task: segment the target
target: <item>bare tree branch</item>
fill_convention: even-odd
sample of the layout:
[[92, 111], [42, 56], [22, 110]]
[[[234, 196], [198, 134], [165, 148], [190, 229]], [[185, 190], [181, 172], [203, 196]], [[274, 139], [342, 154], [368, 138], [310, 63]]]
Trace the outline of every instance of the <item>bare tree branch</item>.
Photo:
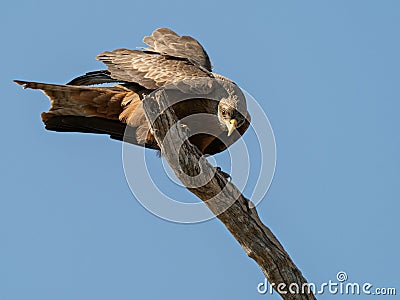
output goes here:
[[[296, 266], [280, 243], [268, 227], [262, 223], [252, 203], [242, 195], [240, 191], [213, 167], [207, 162], [198, 149], [188, 142], [188, 134], [184, 126], [179, 126], [179, 122], [173, 110], [170, 106], [165, 91], [159, 90], [147, 97], [143, 102], [144, 109], [156, 140], [159, 145], [164, 156], [177, 176], [190, 191], [202, 200], [209, 208], [223, 223], [243, 248], [249, 257], [255, 260], [275, 290], [285, 299], [317, 299], [306, 287], [305, 293], [301, 293], [301, 287], [308, 285], [300, 270]], [[300, 293], [291, 294], [289, 288], [292, 283], [300, 288]], [[203, 179], [205, 183], [198, 183]]]

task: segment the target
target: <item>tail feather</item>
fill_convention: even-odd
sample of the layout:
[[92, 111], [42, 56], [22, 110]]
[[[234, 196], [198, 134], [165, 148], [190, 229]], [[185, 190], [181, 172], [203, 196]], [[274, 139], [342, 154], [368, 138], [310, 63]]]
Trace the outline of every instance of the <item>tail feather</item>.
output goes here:
[[62, 132], [76, 132], [102, 134], [108, 134], [111, 138], [156, 149], [159, 148], [155, 145], [146, 142], [147, 137], [142, 129], [147, 126], [147, 122], [144, 124], [134, 124], [134, 128], [130, 126], [129, 137], [124, 136], [127, 123], [129, 124], [129, 115], [134, 113], [136, 108], [140, 102], [140, 97], [135, 92], [122, 87], [94, 87], [50, 84], [15, 80], [15, 82], [25, 88], [36, 89], [40, 90], [49, 97], [51, 106], [48, 112], [41, 113], [41, 116], [47, 130]]
[[59, 115], [68, 115], [92, 117], [100, 117], [113, 120], [118, 120], [119, 115], [123, 110], [121, 103], [128, 92], [120, 89], [111, 88], [91, 87], [74, 86], [40, 83], [15, 80], [16, 83], [23, 86], [24, 88], [37, 89], [41, 90], [50, 98], [51, 104], [48, 114]]

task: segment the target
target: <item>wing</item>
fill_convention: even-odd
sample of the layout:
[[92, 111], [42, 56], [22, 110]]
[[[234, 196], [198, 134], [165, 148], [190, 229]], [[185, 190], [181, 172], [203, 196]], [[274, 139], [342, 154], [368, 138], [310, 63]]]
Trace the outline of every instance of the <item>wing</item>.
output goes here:
[[167, 28], [160, 28], [153, 31], [152, 35], [144, 37], [143, 42], [150, 46], [145, 50], [158, 53], [164, 55], [179, 58], [186, 59], [193, 64], [210, 72], [212, 71], [211, 63], [208, 54], [197, 40], [189, 36], [180, 36], [173, 31]]
[[180, 36], [171, 30], [166, 28], [161, 28], [154, 31], [151, 36], [146, 36], [143, 40], [149, 47], [143, 51], [138, 50], [118, 49], [113, 51], [101, 53], [96, 58], [107, 65], [109, 71], [101, 71], [86, 74], [71, 81], [72, 84], [93, 84], [116, 81], [129, 82], [134, 82], [148, 89], [156, 89], [168, 83], [191, 78], [206, 77], [214, 77], [211, 71], [211, 64], [208, 55], [198, 41], [191, 37], [187, 36]]
[[148, 89], [156, 89], [170, 82], [178, 81], [189, 78], [208, 77], [211, 75], [202, 70], [188, 61], [179, 59], [172, 59], [162, 55], [148, 53], [138, 50], [118, 49], [110, 52], [105, 52], [97, 56], [97, 59], [106, 64], [111, 75], [115, 80], [127, 82], [134, 82]]
[[85, 74], [75, 78], [66, 84], [69, 85], [73, 85], [84, 86], [97, 85], [107, 83], [113, 83], [118, 82], [118, 81], [112, 78], [110, 72], [107, 70], [98, 70], [100, 71], [95, 71], [89, 72]]

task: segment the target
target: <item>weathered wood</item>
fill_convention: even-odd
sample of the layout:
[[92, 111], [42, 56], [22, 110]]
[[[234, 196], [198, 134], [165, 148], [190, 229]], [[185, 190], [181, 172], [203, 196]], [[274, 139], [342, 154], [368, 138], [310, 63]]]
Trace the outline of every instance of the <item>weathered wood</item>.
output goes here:
[[[296, 284], [300, 288], [308, 283], [281, 244], [268, 227], [263, 224], [251, 202], [243, 196], [241, 192], [203, 158], [199, 150], [187, 141], [188, 135], [184, 126], [180, 126], [175, 114], [169, 104], [166, 92], [162, 90], [158, 90], [147, 97], [143, 102], [146, 115], [162, 154], [166, 159], [177, 176], [190, 191], [206, 203], [210, 209], [223, 223], [243, 248], [249, 257], [254, 259], [276, 291], [285, 299], [316, 299], [312, 293], [303, 293], [293, 294], [288, 291], [288, 287], [292, 284]], [[276, 287], [282, 282], [286, 288], [280, 290]]]

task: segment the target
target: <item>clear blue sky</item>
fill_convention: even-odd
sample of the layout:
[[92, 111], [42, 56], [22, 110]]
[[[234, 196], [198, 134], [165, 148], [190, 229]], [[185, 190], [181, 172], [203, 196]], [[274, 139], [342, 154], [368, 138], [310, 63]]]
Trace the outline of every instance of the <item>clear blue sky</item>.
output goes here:
[[[84, 72], [103, 68], [94, 58], [98, 53], [116, 48], [141, 46], [141, 38], [157, 27], [169, 27], [181, 34], [189, 34], [199, 39], [207, 50], [217, 71], [235, 80], [258, 100], [270, 119], [277, 141], [277, 169], [272, 186], [258, 209], [262, 219], [277, 235], [307, 279], [317, 283], [335, 279], [337, 271], [346, 271], [351, 281], [370, 282], [376, 286], [400, 288], [399, 240], [400, 104], [400, 3], [396, 1], [243, 1], [240, 5], [229, 1], [137, 1], [97, 1], [92, 4], [73, 0], [60, 3], [53, 1], [18, 1], [3, 3], [0, 13], [1, 49], [2, 132], [0, 210], [0, 300], [106, 299], [278, 299], [273, 296], [257, 294], [256, 287], [264, 275], [218, 220], [191, 225], [176, 224], [159, 219], [148, 212], [134, 199], [125, 179], [122, 166], [121, 144], [106, 137], [78, 134], [62, 134], [45, 131], [39, 115], [49, 107], [46, 97], [39, 92], [24, 91], [10, 81], [16, 79], [63, 83]], [[156, 169], [161, 162], [155, 155], [152, 163]], [[161, 175], [153, 180], [165, 180]], [[319, 299], [331, 298], [326, 294]]]

